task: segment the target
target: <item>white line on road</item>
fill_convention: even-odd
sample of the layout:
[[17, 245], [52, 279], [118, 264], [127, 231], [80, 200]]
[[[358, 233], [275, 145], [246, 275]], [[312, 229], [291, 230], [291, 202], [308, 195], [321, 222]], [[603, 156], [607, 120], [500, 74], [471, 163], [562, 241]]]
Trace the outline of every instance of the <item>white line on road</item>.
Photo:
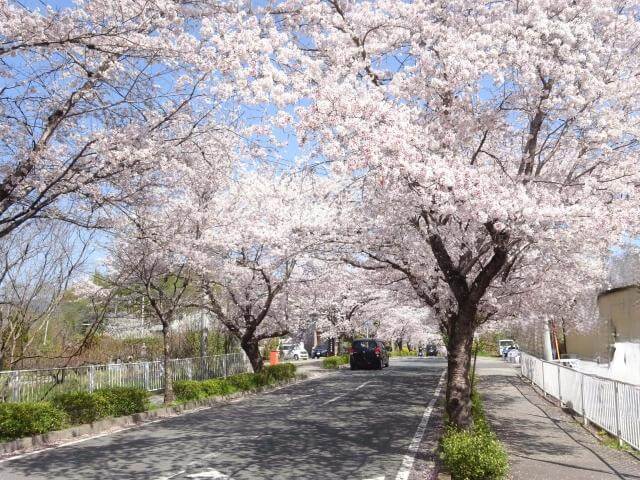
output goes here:
[[395, 480], [408, 480], [417, 452], [427, 427], [428, 421], [438, 398], [442, 387], [443, 386], [446, 372], [443, 372], [441, 376], [438, 384], [434, 392], [433, 396], [424, 412], [422, 419], [417, 429], [413, 439], [409, 447], [409, 452], [404, 457], [402, 463]]
[[346, 393], [337, 396], [323, 403], [322, 405], [326, 405], [335, 401], [345, 396], [346, 394]]
[[356, 386], [355, 390], [359, 390], [364, 387], [364, 386], [373, 382], [373, 380], [372, 380], [365, 382], [357, 387]]
[[[347, 395], [350, 392], [345, 393], [337, 396], [321, 404], [323, 405], [323, 406], [333, 402]], [[366, 385], [371, 383], [375, 381], [374, 380], [370, 380], [370, 381], [365, 382], [360, 385], [353, 390], [359, 390], [362, 388]]]
[[178, 476], [186, 472], [185, 470], [182, 470], [178, 472], [169, 476], [163, 477], [161, 477], [155, 480], [169, 480]]
[[214, 469], [209, 469], [204, 471], [192, 474], [187, 475], [187, 478], [207, 478], [225, 480], [232, 480], [230, 477]]

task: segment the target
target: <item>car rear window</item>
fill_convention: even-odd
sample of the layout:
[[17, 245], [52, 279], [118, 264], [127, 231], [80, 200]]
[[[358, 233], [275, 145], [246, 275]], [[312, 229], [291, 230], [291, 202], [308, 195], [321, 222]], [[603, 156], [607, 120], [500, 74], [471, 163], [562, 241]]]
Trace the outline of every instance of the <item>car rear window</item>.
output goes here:
[[377, 342], [373, 340], [362, 340], [358, 341], [354, 341], [352, 345], [352, 348], [360, 350], [371, 350], [376, 348], [377, 344]]

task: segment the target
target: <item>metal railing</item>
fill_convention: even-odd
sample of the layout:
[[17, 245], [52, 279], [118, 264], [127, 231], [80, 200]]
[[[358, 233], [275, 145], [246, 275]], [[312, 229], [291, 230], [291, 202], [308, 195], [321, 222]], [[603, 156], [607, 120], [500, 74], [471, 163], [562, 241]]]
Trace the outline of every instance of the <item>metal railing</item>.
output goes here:
[[[151, 391], [163, 390], [164, 386], [164, 366], [162, 360], [144, 362], [124, 363], [45, 369], [4, 371], [0, 372], [0, 402], [38, 401], [60, 392], [91, 392], [97, 389], [107, 387], [139, 387]], [[250, 365], [245, 354], [241, 352], [223, 355], [175, 359], [171, 359], [173, 380], [200, 380], [244, 373], [250, 370]]]
[[558, 400], [559, 404], [583, 416], [585, 424], [591, 422], [640, 451], [640, 386], [577, 371], [558, 362], [550, 362], [522, 353], [520, 360], [522, 375], [541, 388], [545, 395], [549, 395]]

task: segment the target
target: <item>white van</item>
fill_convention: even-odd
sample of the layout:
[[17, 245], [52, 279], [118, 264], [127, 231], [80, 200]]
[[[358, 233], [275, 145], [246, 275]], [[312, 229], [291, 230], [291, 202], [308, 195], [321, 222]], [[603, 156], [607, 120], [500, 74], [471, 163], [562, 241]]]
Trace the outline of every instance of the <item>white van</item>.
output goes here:
[[293, 361], [302, 360], [307, 360], [309, 357], [309, 355], [302, 343], [298, 344], [292, 344], [289, 343], [280, 345], [281, 359], [284, 360], [295, 360]]

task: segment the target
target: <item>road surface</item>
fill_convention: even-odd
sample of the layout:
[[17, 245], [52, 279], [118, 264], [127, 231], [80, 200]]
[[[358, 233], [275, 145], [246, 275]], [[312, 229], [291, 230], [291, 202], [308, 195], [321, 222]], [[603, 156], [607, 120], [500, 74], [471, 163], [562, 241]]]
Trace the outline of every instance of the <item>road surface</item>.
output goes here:
[[231, 404], [161, 421], [136, 428], [0, 462], [0, 480], [47, 479], [83, 480], [144, 479], [156, 480], [206, 478], [233, 480], [280, 479], [314, 479], [395, 480], [403, 477], [411, 451], [410, 446], [431, 400], [445, 366], [444, 361], [433, 359], [404, 358], [392, 360], [391, 367], [380, 371], [359, 371], [341, 370], [267, 393], [243, 399]]

